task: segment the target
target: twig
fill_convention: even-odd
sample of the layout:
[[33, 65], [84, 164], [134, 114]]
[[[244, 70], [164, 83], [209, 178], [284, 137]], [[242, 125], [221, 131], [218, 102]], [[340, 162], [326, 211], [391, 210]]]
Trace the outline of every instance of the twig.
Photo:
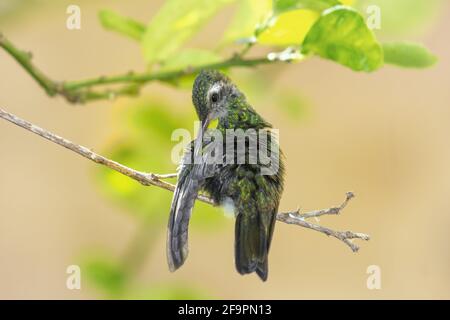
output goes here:
[[58, 90], [57, 88], [57, 84], [51, 80], [37, 68], [31, 63], [32, 58], [32, 54], [18, 49], [7, 39], [0, 33], [0, 47], [4, 48], [6, 52], [7, 52], [16, 59], [16, 60], [39, 84], [46, 91], [48, 95], [52, 96], [55, 95]]
[[355, 197], [355, 195], [351, 192], [347, 192], [346, 194], [346, 198], [343, 203], [339, 206], [326, 209], [317, 210], [306, 213], [300, 213], [300, 210], [297, 211], [296, 214], [297, 217], [305, 219], [310, 218], [318, 218], [319, 216], [326, 215], [336, 215], [340, 213], [346, 206], [351, 199]]
[[312, 218], [316, 218], [323, 215], [338, 215], [346, 206], [351, 199], [355, 197], [352, 192], [347, 192], [346, 197], [343, 203], [339, 206], [326, 209], [318, 210], [313, 211], [305, 213], [301, 213], [297, 210], [293, 212], [279, 213], [277, 217], [277, 220], [284, 222], [288, 224], [293, 224], [318, 231], [325, 234], [336, 238], [342, 241], [346, 244], [351, 248], [353, 252], [357, 252], [360, 248], [350, 240], [355, 239], [361, 239], [366, 241], [370, 240], [370, 236], [366, 234], [360, 233], [355, 233], [351, 231], [337, 231], [315, 224], [306, 221], [305, 219]]
[[177, 178], [178, 174], [176, 173], [173, 173], [169, 174], [160, 174], [154, 175], [159, 179], [164, 179]]
[[[242, 55], [236, 54], [231, 57], [219, 62], [206, 64], [199, 66], [186, 68], [170, 71], [136, 73], [131, 71], [123, 74], [112, 76], [102, 76], [84, 80], [63, 82], [58, 82], [53, 80], [37, 68], [32, 62], [32, 55], [19, 49], [10, 41], [0, 33], [0, 46], [8, 53], [23, 67], [26, 72], [30, 74], [47, 93], [50, 96], [54, 96], [59, 95], [65, 98], [69, 103], [82, 103], [95, 100], [104, 99], [112, 99], [119, 96], [130, 95], [138, 95], [140, 86], [147, 83], [157, 81], [167, 82], [175, 80], [188, 75], [193, 75], [204, 69], [220, 69], [236, 67], [254, 67], [259, 65], [275, 63], [280, 60], [271, 60], [266, 57], [252, 58], [245, 59]], [[124, 86], [117, 89], [110, 89], [102, 91], [93, 91], [94, 87], [112, 84], [124, 84]]]
[[[102, 156], [83, 146], [79, 145], [39, 127], [12, 114], [0, 109], [0, 117], [8, 121], [34, 133], [50, 141], [66, 148], [90, 160], [107, 167], [131, 178], [146, 186], [156, 186], [173, 192], [176, 186], [161, 180], [175, 177], [177, 174], [172, 174], [160, 175], [152, 173], [147, 173], [135, 170]], [[338, 207], [327, 209], [314, 211], [307, 213], [301, 213], [297, 210], [292, 212], [278, 213], [277, 220], [288, 224], [293, 224], [314, 230], [336, 238], [342, 241], [350, 247], [355, 253], [360, 248], [350, 240], [355, 239], [370, 240], [369, 236], [365, 234], [348, 231], [343, 232], [337, 231], [308, 222], [304, 219], [325, 215], [338, 214], [347, 204], [354, 195], [349, 192], [344, 202]], [[215, 205], [214, 201], [206, 195], [199, 195], [197, 199], [211, 205]]]

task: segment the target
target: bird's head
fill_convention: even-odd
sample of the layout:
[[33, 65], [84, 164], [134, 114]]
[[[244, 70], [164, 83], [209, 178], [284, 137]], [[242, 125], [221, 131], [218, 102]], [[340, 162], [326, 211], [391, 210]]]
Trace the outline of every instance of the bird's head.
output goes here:
[[198, 116], [202, 124], [203, 129], [207, 128], [210, 122], [219, 118], [226, 116], [230, 105], [231, 100], [241, 96], [241, 94], [237, 88], [228, 77], [216, 70], [203, 70], [196, 78], [193, 86], [192, 99]]

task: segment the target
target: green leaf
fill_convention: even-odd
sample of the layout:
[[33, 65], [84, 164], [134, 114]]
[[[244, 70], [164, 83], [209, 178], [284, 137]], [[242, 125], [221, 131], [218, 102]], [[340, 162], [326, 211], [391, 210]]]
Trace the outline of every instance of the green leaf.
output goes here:
[[268, 17], [271, 12], [272, 4], [272, 0], [243, 0], [239, 2], [239, 6], [235, 15], [224, 35], [224, 41], [225, 43], [247, 38], [251, 38], [254, 34], [256, 27]]
[[145, 60], [150, 63], [165, 61], [170, 57], [187, 41], [193, 36], [221, 9], [236, 0], [167, 0], [149, 24], [143, 38], [142, 45]]
[[335, 0], [273, 0], [273, 12], [272, 17], [268, 19], [255, 30], [255, 34], [259, 44], [283, 47], [295, 45], [302, 43], [306, 35], [324, 10], [342, 3], [350, 5], [355, 0], [343, 0], [339, 1]]
[[308, 33], [302, 45], [302, 54], [308, 54], [312, 53], [327, 59], [335, 61], [356, 71], [364, 71], [368, 72], [373, 71], [381, 67], [383, 63], [383, 50], [371, 30], [369, 30], [363, 17], [356, 11], [350, 8], [342, 6], [337, 6], [325, 11]]
[[114, 31], [134, 39], [140, 41], [144, 34], [146, 28], [144, 24], [127, 17], [124, 17], [112, 11], [108, 10], [103, 10], [99, 12], [99, 18], [101, 23], [104, 28], [109, 30]]
[[341, 1], [335, 0], [273, 0], [273, 10], [275, 14], [278, 14], [287, 11], [301, 9], [310, 9], [315, 10], [320, 12], [335, 5], [339, 5]]
[[303, 9], [288, 11], [278, 16], [274, 17], [265, 25], [256, 31], [258, 44], [283, 47], [294, 45], [297, 45], [301, 43], [313, 24], [318, 19], [319, 15], [316, 11], [307, 9]]
[[393, 42], [389, 43], [383, 43], [384, 57], [385, 63], [387, 63], [403, 67], [414, 68], [425, 68], [429, 67], [433, 65], [437, 62], [437, 57], [430, 52], [427, 48], [420, 44], [415, 43], [401, 42]]

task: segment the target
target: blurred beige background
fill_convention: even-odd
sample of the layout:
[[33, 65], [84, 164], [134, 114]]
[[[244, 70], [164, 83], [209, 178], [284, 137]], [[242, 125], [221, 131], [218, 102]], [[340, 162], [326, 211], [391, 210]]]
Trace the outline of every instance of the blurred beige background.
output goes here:
[[[312, 103], [306, 119], [294, 124], [273, 111], [277, 106], [264, 106], [262, 113], [280, 129], [281, 143], [287, 159], [287, 181], [280, 209], [289, 210], [300, 206], [306, 210], [331, 206], [340, 203], [346, 191], [353, 190], [357, 196], [340, 217], [323, 217], [319, 223], [335, 228], [370, 233], [372, 241], [361, 244], [361, 251], [355, 255], [343, 243], [313, 231], [279, 223], [276, 229], [270, 257], [270, 275], [267, 283], [262, 283], [254, 276], [242, 277], [235, 272], [233, 258], [233, 223], [217, 232], [191, 232], [190, 258], [182, 269], [171, 275], [166, 266], [164, 228], [139, 278], [141, 283], [182, 282], [204, 290], [219, 298], [269, 299], [350, 298], [376, 299], [389, 298], [450, 298], [450, 44], [448, 40], [450, 13], [447, 7], [438, 21], [420, 40], [439, 56], [441, 62], [432, 69], [416, 71], [387, 67], [373, 74], [357, 74], [332, 63], [315, 59], [285, 68], [273, 83], [274, 87], [295, 84]], [[119, 254], [137, 227], [135, 220], [99, 194], [92, 180], [92, 163], [4, 121], [0, 121], [0, 298], [49, 298], [66, 299], [97, 298], [98, 294], [82, 281], [82, 290], [66, 289], [66, 266], [78, 263], [78, 254], [84, 249], [99, 245]], [[65, 27], [67, 0], [50, 4], [38, 1], [13, 17], [0, 21], [0, 31], [20, 47], [32, 49], [35, 63], [55, 79], [79, 79], [97, 75], [144, 69], [138, 45], [129, 40], [103, 30], [97, 20], [97, 11], [102, 8], [110, 8], [146, 22], [162, 1], [133, 1], [133, 5], [116, 1], [80, 1], [82, 9], [82, 30], [69, 32]], [[112, 133], [110, 102], [101, 102], [75, 107], [58, 98], [50, 98], [4, 51], [0, 50], [0, 107], [76, 142], [95, 149], [100, 148]], [[382, 290], [368, 290], [366, 268], [371, 265], [381, 266]], [[228, 17], [225, 12], [196, 40], [205, 43], [215, 38]], [[189, 93], [152, 83], [145, 92], [158, 91], [181, 101], [190, 99]]]

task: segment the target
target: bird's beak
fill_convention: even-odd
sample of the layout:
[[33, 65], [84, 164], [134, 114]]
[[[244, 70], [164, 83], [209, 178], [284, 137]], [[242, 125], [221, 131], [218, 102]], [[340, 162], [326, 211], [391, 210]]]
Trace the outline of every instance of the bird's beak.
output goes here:
[[203, 137], [204, 132], [206, 131], [210, 123], [210, 116], [207, 116], [201, 123], [201, 130], [199, 130], [197, 139], [202, 139]]
[[201, 128], [199, 128], [196, 140], [195, 141], [195, 145], [194, 152], [195, 156], [198, 156], [201, 149], [202, 149], [203, 139], [203, 135], [204, 133], [207, 129], [209, 125], [210, 121], [209, 116], [208, 116], [205, 118], [206, 119], [201, 121]]

